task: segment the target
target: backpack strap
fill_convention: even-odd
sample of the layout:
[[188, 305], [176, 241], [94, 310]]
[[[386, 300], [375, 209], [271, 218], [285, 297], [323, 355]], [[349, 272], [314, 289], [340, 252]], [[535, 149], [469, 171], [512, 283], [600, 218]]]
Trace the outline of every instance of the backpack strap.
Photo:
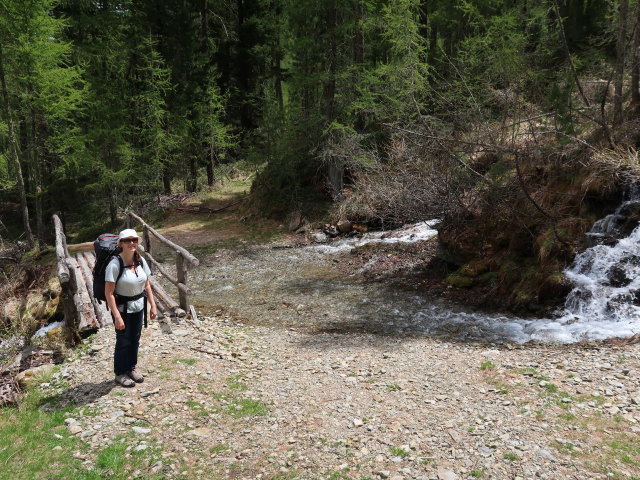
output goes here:
[[119, 254], [114, 255], [117, 257], [119, 265], [119, 272], [116, 278], [115, 282], [117, 285], [117, 283], [123, 275], [125, 268], [124, 262], [122, 258]]

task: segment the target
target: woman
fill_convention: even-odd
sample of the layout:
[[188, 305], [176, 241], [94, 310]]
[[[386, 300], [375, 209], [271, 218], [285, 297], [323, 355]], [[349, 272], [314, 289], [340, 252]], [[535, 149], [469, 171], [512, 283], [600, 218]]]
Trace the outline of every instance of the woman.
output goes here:
[[146, 262], [137, 251], [139, 237], [134, 229], [126, 229], [120, 232], [118, 242], [120, 254], [113, 257], [107, 266], [105, 272], [105, 296], [114, 321], [116, 332], [116, 340], [114, 356], [114, 364], [115, 382], [124, 387], [132, 387], [137, 383], [143, 382], [145, 377], [136, 370], [139, 344], [147, 300], [150, 306], [150, 319], [155, 319], [157, 315], [155, 302], [148, 277], [151, 273]]

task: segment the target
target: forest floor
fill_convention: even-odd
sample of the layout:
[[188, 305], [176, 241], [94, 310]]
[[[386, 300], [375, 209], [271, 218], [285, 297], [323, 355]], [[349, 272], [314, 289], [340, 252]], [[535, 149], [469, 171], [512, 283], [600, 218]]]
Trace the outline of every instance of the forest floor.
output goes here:
[[[291, 287], [292, 302], [273, 301], [253, 302], [253, 293], [240, 284], [254, 279], [239, 269], [243, 262], [255, 262], [304, 243], [276, 224], [244, 222], [237, 210], [230, 208], [213, 214], [176, 211], [163, 222], [162, 233], [198, 252], [205, 273], [239, 286], [234, 289], [200, 292], [198, 310], [205, 310], [197, 321], [152, 322], [142, 335], [140, 369], [147, 379], [130, 390], [114, 385], [111, 372], [114, 332], [105, 328], [90, 338], [47, 378], [35, 382], [39, 409], [65, 418], [40, 435], [61, 456], [72, 458], [87, 475], [72, 478], [219, 479], [389, 479], [444, 480], [482, 478], [493, 479], [640, 479], [640, 346], [597, 343], [571, 345], [495, 344], [421, 335], [343, 328], [324, 328], [337, 323], [319, 311], [323, 296], [300, 303], [296, 285]], [[434, 249], [425, 243], [415, 247], [419, 255], [401, 255], [369, 247], [339, 261], [327, 256], [325, 276], [353, 281], [382, 282], [388, 280], [384, 272], [395, 271], [406, 285], [412, 277], [400, 275], [426, 262]], [[15, 478], [49, 478], [57, 463], [36, 474], [19, 474], [29, 462], [17, 445], [0, 443], [0, 458]], [[298, 276], [297, 265], [281, 265], [282, 277]], [[341, 292], [323, 301], [335, 311]], [[281, 280], [265, 280], [276, 289]]]

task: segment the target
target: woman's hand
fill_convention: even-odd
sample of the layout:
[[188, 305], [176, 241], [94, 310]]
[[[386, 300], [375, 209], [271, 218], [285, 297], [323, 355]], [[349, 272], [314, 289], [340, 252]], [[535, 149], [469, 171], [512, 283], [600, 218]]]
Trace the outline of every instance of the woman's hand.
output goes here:
[[117, 318], [115, 318], [115, 329], [118, 330], [123, 330], [125, 329], [125, 325], [124, 322], [120, 316], [117, 316]]
[[150, 316], [151, 320], [153, 320], [157, 318], [157, 312], [155, 304], [152, 304], [150, 310]]

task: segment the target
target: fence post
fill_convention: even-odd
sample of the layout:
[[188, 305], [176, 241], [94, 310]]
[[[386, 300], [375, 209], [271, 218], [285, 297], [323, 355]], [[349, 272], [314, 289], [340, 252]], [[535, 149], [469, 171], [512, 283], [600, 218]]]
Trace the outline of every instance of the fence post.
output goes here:
[[[177, 282], [187, 286], [187, 271], [184, 259], [182, 255], [179, 251], [176, 251], [176, 264]], [[178, 289], [180, 306], [185, 312], [189, 311], [188, 295], [181, 289]]]
[[130, 229], [132, 224], [131, 218], [128, 211], [127, 213], [126, 211], [125, 218], [125, 228]]
[[151, 246], [150, 235], [148, 229], [148, 228], [145, 224], [143, 227], [143, 241], [145, 252], [151, 254]]

